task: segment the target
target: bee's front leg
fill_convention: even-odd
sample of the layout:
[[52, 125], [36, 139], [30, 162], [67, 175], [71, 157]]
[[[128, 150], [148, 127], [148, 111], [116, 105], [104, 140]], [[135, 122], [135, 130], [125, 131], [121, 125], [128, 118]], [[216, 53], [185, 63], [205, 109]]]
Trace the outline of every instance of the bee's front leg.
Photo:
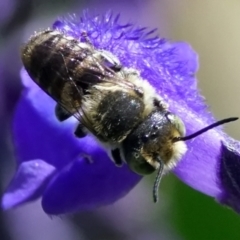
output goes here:
[[78, 124], [76, 129], [74, 133], [76, 137], [81, 138], [85, 137], [87, 134], [85, 129], [83, 125], [81, 124], [82, 123]]
[[72, 116], [72, 114], [64, 109], [60, 104], [56, 104], [55, 110], [55, 114], [57, 118], [60, 122], [67, 120], [68, 118]]
[[117, 165], [115, 166], [121, 167], [123, 163], [123, 161], [122, 161], [119, 148], [117, 148], [112, 150], [111, 149], [111, 153], [114, 163]]

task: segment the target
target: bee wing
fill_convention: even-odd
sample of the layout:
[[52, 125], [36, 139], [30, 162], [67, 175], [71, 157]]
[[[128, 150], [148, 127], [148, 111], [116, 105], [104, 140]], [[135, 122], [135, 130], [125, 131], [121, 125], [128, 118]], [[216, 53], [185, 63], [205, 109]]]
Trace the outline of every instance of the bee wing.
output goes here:
[[[69, 113], [69, 116], [73, 116], [90, 131], [94, 133], [94, 131], [88, 123], [87, 115], [82, 108], [81, 103], [84, 95], [86, 95], [90, 87], [102, 83], [110, 83], [121, 86], [122, 89], [136, 89], [135, 85], [129, 81], [127, 81], [127, 77], [120, 64], [119, 60], [111, 53], [107, 51], [95, 49], [91, 44], [79, 42], [77, 44], [73, 41], [68, 43], [74, 48], [67, 47], [62, 51], [51, 49], [51, 58], [59, 60], [59, 65], [54, 66], [56, 75], [60, 78], [63, 83], [60, 89], [56, 90], [58, 94], [48, 93], [59, 105]], [[58, 86], [54, 87], [58, 89]]]
[[[82, 101], [83, 97], [87, 94], [87, 91], [89, 87], [94, 85], [100, 83], [112, 83], [116, 85], [120, 85], [122, 88], [129, 89], [129, 88], [133, 89], [135, 86], [131, 83], [125, 80], [123, 76], [121, 77], [110, 69], [105, 68], [105, 74], [101, 75], [102, 71], [97, 68], [86, 68], [82, 70], [86, 73], [83, 78], [81, 78], [76, 81], [70, 78], [68, 80], [65, 84], [63, 89], [61, 98], [57, 100], [58, 104], [69, 113], [70, 116], [74, 116], [78, 121], [94, 135], [96, 136], [97, 134], [90, 124], [91, 121], [88, 120], [88, 114], [85, 112], [89, 109], [82, 109]], [[86, 84], [87, 87], [83, 87], [83, 84]], [[105, 67], [102, 64], [101, 67]]]
[[[81, 106], [82, 99], [84, 95], [82, 89], [77, 86], [74, 81], [68, 81], [65, 85], [62, 93], [62, 97], [59, 99], [54, 99], [57, 101], [57, 105], [55, 111], [57, 117], [60, 121], [64, 121], [65, 120], [69, 117], [73, 116], [85, 127], [91, 132], [95, 135], [95, 132], [93, 128], [88, 123], [90, 122], [87, 120], [87, 116]], [[63, 114], [63, 120], [61, 116], [61, 115]]]
[[[70, 39], [60, 33], [58, 34], [62, 37], [57, 38], [59, 42], [51, 41], [43, 46], [41, 46], [41, 51], [51, 53], [49, 56], [54, 59], [55, 63], [50, 69], [56, 73], [60, 78], [68, 80], [73, 80], [78, 87], [85, 89], [92, 85], [97, 84], [103, 82], [110, 82], [125, 88], [131, 89], [135, 87], [133, 84], [126, 80], [122, 70], [123, 68], [118, 58], [110, 52], [105, 50], [95, 48], [90, 41], [87, 36], [84, 37], [86, 42], [82, 42], [77, 39], [71, 38]], [[57, 47], [55, 46], [60, 45]]]

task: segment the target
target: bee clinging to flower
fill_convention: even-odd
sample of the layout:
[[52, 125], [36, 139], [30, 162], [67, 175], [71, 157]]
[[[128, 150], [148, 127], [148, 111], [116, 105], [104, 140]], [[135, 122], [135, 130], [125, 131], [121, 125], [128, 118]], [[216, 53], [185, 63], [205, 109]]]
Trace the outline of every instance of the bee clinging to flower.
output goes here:
[[57, 102], [55, 112], [57, 117], [61, 122], [74, 115], [79, 122], [75, 132], [76, 137], [82, 138], [89, 134], [93, 135], [105, 148], [111, 158], [117, 166], [127, 163], [131, 170], [141, 175], [149, 174], [157, 170], [157, 174], [153, 189], [153, 196], [155, 203], [158, 198], [158, 190], [161, 177], [176, 166], [187, 150], [185, 141], [195, 137], [214, 127], [227, 122], [236, 120], [238, 118], [228, 118], [210, 125], [191, 135], [186, 136], [184, 122], [175, 114], [169, 111], [168, 105], [152, 85], [141, 76], [141, 69], [124, 66], [118, 58], [109, 51], [95, 47], [84, 31], [79, 39], [67, 35], [62, 31], [48, 29], [37, 33], [23, 46], [21, 55], [24, 66], [31, 78], [50, 96]]

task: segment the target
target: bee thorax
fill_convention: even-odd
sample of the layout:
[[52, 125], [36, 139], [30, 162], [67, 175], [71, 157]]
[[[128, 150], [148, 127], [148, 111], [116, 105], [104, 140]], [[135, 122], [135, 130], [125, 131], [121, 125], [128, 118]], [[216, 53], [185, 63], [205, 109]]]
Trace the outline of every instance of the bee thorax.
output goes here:
[[112, 142], [119, 142], [123, 141], [132, 129], [141, 121], [143, 116], [144, 106], [143, 102], [136, 96], [127, 92], [120, 90], [115, 89], [114, 92], [111, 86], [108, 88], [100, 88], [101, 92], [100, 93], [99, 88], [95, 87], [91, 90], [91, 94], [85, 97], [82, 103], [84, 109], [88, 110], [87, 116], [88, 120], [93, 127], [96, 132], [99, 139]]

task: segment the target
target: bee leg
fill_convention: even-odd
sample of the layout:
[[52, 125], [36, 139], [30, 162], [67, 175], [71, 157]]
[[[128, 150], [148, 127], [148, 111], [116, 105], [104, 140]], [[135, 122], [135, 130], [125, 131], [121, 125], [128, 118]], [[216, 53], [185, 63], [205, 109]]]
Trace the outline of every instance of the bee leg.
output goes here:
[[111, 150], [111, 154], [115, 164], [120, 167], [121, 165], [122, 167], [123, 162], [120, 155], [120, 151], [117, 147], [116, 149]]
[[[119, 70], [122, 70], [122, 73], [123, 77], [129, 78], [127, 77], [131, 76], [140, 77], [140, 73], [136, 70], [132, 68], [123, 68], [123, 67]], [[144, 94], [143, 90], [140, 88], [136, 86], [134, 88], [135, 93], [141, 98], [143, 98]]]
[[81, 39], [82, 41], [88, 43], [93, 49], [94, 47], [89, 37], [88, 36], [87, 32], [85, 31], [84, 30], [81, 34]]
[[122, 68], [122, 65], [120, 64], [116, 64], [112, 66], [111, 69], [116, 72], [120, 72]]
[[161, 100], [156, 98], [154, 98], [153, 103], [154, 105], [157, 109], [162, 111], [167, 109], [168, 107], [168, 105]]
[[85, 130], [84, 132], [84, 128], [82, 124], [81, 123], [79, 124], [78, 125], [74, 133], [76, 137], [81, 138], [85, 137], [87, 134]]
[[164, 165], [164, 163], [160, 157], [159, 157], [155, 160], [160, 164], [158, 169], [157, 176], [156, 176], [153, 188], [153, 199], [154, 203], [158, 202], [158, 193], [159, 187], [163, 173]]
[[62, 107], [60, 104], [56, 104], [55, 110], [55, 114], [57, 118], [60, 122], [64, 121], [73, 115], [67, 111], [63, 108]]

